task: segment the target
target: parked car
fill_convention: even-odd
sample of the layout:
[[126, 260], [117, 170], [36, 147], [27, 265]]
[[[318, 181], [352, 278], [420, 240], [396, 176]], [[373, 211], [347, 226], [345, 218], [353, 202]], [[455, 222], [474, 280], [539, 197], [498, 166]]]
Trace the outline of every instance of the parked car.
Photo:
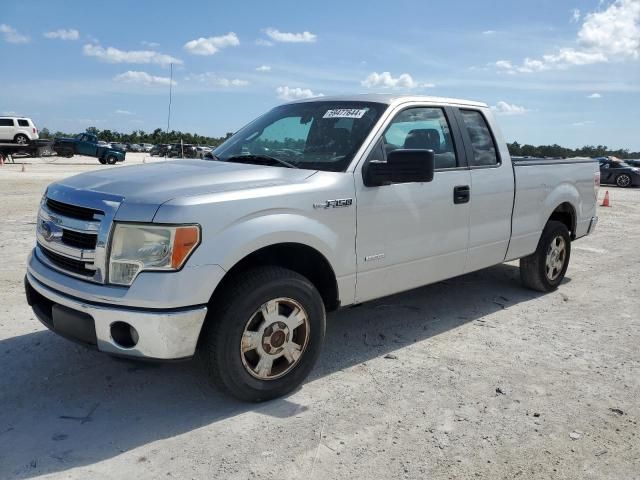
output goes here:
[[149, 152], [150, 156], [164, 156], [166, 153], [168, 144], [157, 144], [152, 147]]
[[142, 152], [149, 153], [153, 147], [153, 145], [149, 143], [141, 143], [140, 145], [139, 143]]
[[209, 147], [203, 146], [196, 146], [196, 157], [201, 159], [205, 158], [206, 154], [211, 152], [213, 150]]
[[38, 131], [34, 123], [31, 119], [26, 117], [6, 116], [0, 116], [0, 142], [13, 142], [17, 144], [29, 144], [30, 142], [39, 138]]
[[604, 184], [614, 184], [620, 187], [625, 188], [632, 186], [640, 186], [640, 168], [635, 167], [624, 161], [617, 159], [602, 157], [598, 159], [600, 171], [600, 182]]
[[[164, 360], [192, 358], [198, 348], [213, 383], [242, 400], [263, 401], [291, 392], [306, 378], [320, 354], [325, 332], [326, 312], [411, 289], [519, 258], [523, 285], [545, 293], [559, 288], [569, 264], [572, 242], [595, 231], [598, 163], [590, 159], [545, 160], [532, 158], [513, 162], [489, 106], [483, 103], [427, 97], [388, 95], [360, 95], [348, 97], [319, 97], [278, 106], [240, 130], [215, 150], [215, 161], [181, 160], [83, 174], [50, 184], [40, 205], [35, 247], [29, 256], [26, 277], [26, 299], [45, 327], [107, 353], [131, 358]], [[83, 245], [74, 242], [79, 234]]]
[[99, 145], [99, 141], [95, 135], [88, 133], [81, 133], [72, 138], [55, 138], [53, 145], [53, 150], [57, 152], [59, 156], [71, 157], [75, 154], [89, 156], [97, 158], [101, 164], [114, 164], [125, 160], [125, 152], [107, 146]]
[[117, 143], [112, 143], [111, 146], [113, 149], [125, 152], [127, 151], [126, 145], [125, 144], [116, 142]]
[[167, 153], [167, 157], [172, 158], [198, 158], [197, 150], [195, 146], [190, 144], [184, 144], [177, 143], [171, 144], [171, 148]]

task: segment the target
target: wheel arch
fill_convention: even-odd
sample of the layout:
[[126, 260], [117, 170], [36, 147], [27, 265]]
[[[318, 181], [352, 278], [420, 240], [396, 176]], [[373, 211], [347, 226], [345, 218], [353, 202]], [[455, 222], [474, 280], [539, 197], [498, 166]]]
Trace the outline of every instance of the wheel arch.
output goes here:
[[552, 212], [547, 221], [557, 221], [563, 223], [569, 231], [571, 240], [575, 240], [576, 236], [577, 216], [575, 207], [569, 202], [565, 201], [557, 206]]
[[292, 270], [309, 279], [319, 291], [327, 311], [338, 309], [340, 302], [338, 284], [335, 272], [330, 262], [319, 250], [306, 244], [294, 242], [283, 242], [264, 246], [246, 255], [235, 263], [226, 273], [213, 292], [210, 302], [214, 304], [217, 296], [222, 295], [228, 286], [238, 274], [258, 266], [278, 266]]

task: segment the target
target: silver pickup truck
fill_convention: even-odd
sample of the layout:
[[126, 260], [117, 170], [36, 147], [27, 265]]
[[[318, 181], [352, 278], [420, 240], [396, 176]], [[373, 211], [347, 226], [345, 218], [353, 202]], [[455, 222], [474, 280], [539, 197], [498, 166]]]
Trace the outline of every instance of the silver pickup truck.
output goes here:
[[29, 258], [25, 282], [27, 298], [38, 318], [52, 331], [112, 355], [161, 360], [189, 359], [199, 352], [215, 385], [243, 400], [260, 401], [283, 395], [301, 384], [314, 365], [323, 342], [327, 312], [519, 258], [523, 285], [543, 292], [557, 289], [569, 265], [571, 242], [594, 231], [599, 173], [597, 164], [589, 159], [512, 161], [489, 108], [485, 104], [461, 100], [413, 96], [367, 95], [304, 100], [276, 107], [243, 128], [212, 152], [210, 160], [182, 160], [89, 172], [51, 184], [43, 196], [38, 215], [36, 244]]

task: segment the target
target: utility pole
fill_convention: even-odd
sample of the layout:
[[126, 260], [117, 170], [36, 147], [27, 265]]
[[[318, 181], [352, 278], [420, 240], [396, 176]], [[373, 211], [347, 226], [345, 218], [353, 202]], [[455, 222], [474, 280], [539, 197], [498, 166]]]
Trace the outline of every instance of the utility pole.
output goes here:
[[173, 80], [172, 82], [173, 70], [173, 65], [171, 62], [170, 67], [170, 76], [169, 93], [168, 112], [167, 123], [166, 136], [168, 140], [168, 134], [170, 127], [171, 106], [172, 100], [172, 86]]

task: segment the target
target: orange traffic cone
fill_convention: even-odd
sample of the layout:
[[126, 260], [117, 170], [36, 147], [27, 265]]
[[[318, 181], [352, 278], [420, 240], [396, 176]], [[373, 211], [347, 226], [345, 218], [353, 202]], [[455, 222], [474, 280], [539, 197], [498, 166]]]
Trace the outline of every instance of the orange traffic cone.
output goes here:
[[602, 204], [600, 205], [603, 207], [610, 207], [609, 191], [607, 190]]

